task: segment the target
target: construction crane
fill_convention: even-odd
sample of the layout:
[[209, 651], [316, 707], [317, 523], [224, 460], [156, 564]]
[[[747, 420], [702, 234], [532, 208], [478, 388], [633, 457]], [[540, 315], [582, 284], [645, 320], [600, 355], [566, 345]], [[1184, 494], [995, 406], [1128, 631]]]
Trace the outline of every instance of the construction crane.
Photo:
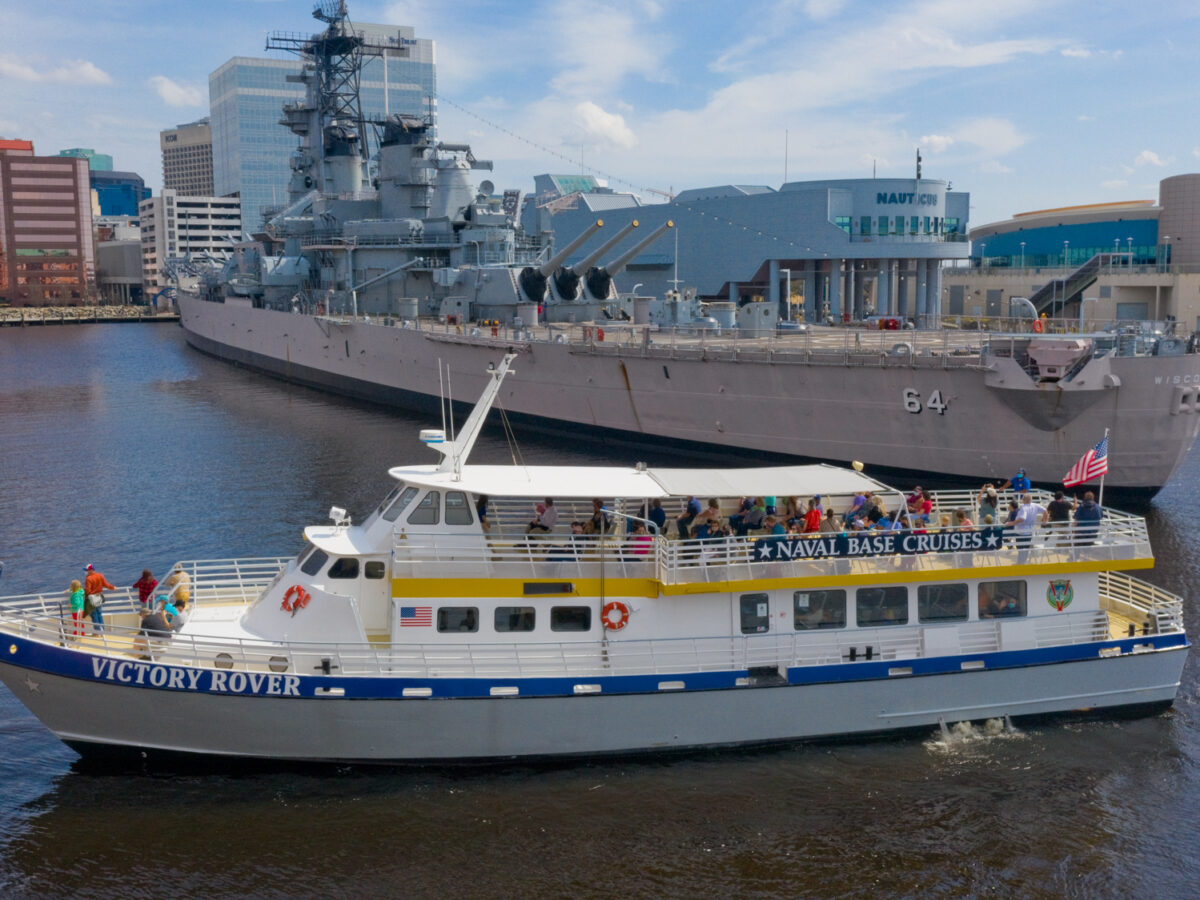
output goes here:
[[667, 191], [650, 188], [643, 188], [644, 191], [650, 193], [666, 198], [667, 202], [673, 202], [676, 196], [671, 188]]

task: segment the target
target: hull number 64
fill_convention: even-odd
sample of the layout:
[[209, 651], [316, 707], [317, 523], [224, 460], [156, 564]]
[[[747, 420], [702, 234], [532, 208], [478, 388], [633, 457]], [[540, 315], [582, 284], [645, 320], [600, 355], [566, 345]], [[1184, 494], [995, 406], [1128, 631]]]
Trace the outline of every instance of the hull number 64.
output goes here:
[[904, 407], [909, 413], [920, 414], [924, 408], [935, 412], [939, 415], [944, 415], [948, 407], [948, 403], [943, 398], [941, 390], [935, 390], [928, 396], [923, 405], [920, 392], [912, 388], [905, 388], [902, 395]]

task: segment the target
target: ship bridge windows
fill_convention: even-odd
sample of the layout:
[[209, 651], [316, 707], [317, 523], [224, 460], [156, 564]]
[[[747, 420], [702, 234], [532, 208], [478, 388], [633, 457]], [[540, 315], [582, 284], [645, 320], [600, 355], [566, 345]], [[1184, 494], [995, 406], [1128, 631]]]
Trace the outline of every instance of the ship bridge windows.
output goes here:
[[430, 490], [422, 499], [415, 509], [410, 514], [407, 520], [409, 524], [434, 525], [440, 522], [440, 491]]
[[823, 628], [843, 628], [846, 624], [846, 615], [847, 599], [845, 590], [822, 590], [818, 591], [797, 591], [793, 592], [794, 622], [794, 630], [803, 630]]
[[358, 577], [359, 571], [359, 560], [354, 557], [343, 557], [336, 560], [330, 567], [328, 574], [329, 579], [354, 579]]
[[968, 588], [966, 584], [933, 584], [918, 586], [918, 620], [922, 623], [936, 623], [968, 620], [969, 608]]
[[416, 487], [400, 485], [395, 488], [381, 504], [378, 511], [387, 522], [394, 522], [415, 497], [419, 491]]
[[326, 552], [314, 545], [310, 547], [310, 552], [301, 557], [300, 569], [305, 574], [311, 576], [317, 575], [322, 569], [330, 558]]
[[742, 594], [739, 605], [741, 630], [742, 634], [766, 633], [769, 629], [770, 614], [769, 609], [769, 594], [765, 593]]
[[978, 586], [978, 613], [979, 619], [1016, 616], [1023, 616], [1027, 615], [1026, 582], [1022, 580], [981, 582]]
[[905, 624], [909, 621], [908, 598], [908, 590], [906, 586], [863, 587], [856, 591], [856, 624], [861, 627], [873, 627]]
[[364, 574], [367, 579], [382, 579], [386, 577], [386, 564], [382, 561], [378, 560], [366, 561], [364, 567]]
[[479, 619], [477, 607], [439, 607], [437, 617], [437, 632], [448, 632], [471, 633], [477, 632]]
[[445, 521], [447, 525], [472, 525], [473, 521], [470, 504], [465, 493], [458, 491], [448, 491], [446, 497]]

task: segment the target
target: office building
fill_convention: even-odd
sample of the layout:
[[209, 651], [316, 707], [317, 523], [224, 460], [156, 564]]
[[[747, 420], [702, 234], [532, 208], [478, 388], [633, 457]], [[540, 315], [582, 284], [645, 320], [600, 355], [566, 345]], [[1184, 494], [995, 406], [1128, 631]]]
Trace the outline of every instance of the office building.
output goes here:
[[236, 241], [241, 235], [240, 201], [236, 198], [187, 196], [168, 189], [159, 196], [144, 200], [140, 205], [143, 281], [146, 290], [151, 292], [171, 286], [170, 275], [163, 270], [165, 261], [212, 252], [220, 254], [228, 251], [231, 240]]
[[97, 153], [93, 148], [73, 148], [59, 151], [59, 156], [87, 159], [91, 171], [113, 171], [113, 159], [111, 155]]
[[1157, 200], [1147, 199], [1077, 205], [1019, 213], [1009, 219], [976, 227], [970, 230], [971, 256], [967, 266], [945, 270], [943, 312], [954, 316], [1007, 316], [1019, 314], [1011, 298], [1027, 298], [1039, 313], [1054, 318], [1084, 319], [1086, 324], [1100, 326], [1116, 320], [1179, 322], [1189, 332], [1200, 328], [1200, 174], [1183, 174], [1161, 180]]
[[97, 196], [100, 216], [137, 216], [140, 202], [151, 196], [151, 190], [147, 188], [141, 176], [134, 172], [98, 170], [93, 169], [89, 174], [90, 186]]
[[172, 129], [160, 131], [160, 148], [162, 156], [163, 180], [163, 189], [171, 189], [188, 196], [214, 196], [212, 145], [212, 135], [209, 118], [205, 117], [195, 122], [182, 124]]
[[[297, 137], [281, 123], [283, 105], [304, 101], [304, 86], [292, 78], [301, 72], [302, 61], [294, 57], [275, 59], [235, 56], [210, 74], [209, 83], [214, 196], [240, 196], [247, 231], [261, 227], [264, 210], [281, 207], [287, 200], [291, 158], [298, 145]], [[415, 38], [411, 27], [353, 23], [370, 43], [388, 45], [383, 56], [365, 59], [360, 84], [361, 105], [366, 119], [381, 119], [388, 113], [435, 114], [435, 54], [432, 40]], [[377, 147], [375, 129], [368, 127], [367, 143], [372, 155]]]
[[78, 305], [87, 302], [93, 286], [95, 262], [87, 160], [61, 156], [37, 157], [31, 141], [0, 140], [0, 301], [19, 306]]

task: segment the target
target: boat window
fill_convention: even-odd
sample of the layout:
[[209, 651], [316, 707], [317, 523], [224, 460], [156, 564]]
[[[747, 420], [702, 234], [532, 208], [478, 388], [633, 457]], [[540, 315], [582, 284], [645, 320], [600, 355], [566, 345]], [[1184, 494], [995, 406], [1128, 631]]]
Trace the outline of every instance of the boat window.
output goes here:
[[846, 626], [846, 592], [842, 590], [826, 590], [824, 591], [797, 591], [793, 593], [794, 611], [794, 629], [801, 630], [824, 628], [840, 628]]
[[497, 607], [494, 616], [494, 627], [497, 632], [526, 632], [533, 631], [535, 623], [535, 611], [533, 607]]
[[301, 571], [310, 576], [315, 576], [324, 566], [329, 559], [328, 554], [314, 546], [313, 552], [301, 565]]
[[856, 620], [859, 627], [887, 626], [908, 623], [908, 589], [902, 585], [890, 587], [873, 587], [861, 588], [856, 591]]
[[334, 579], [353, 579], [358, 577], [359, 569], [359, 560], [354, 557], [344, 557], [338, 559], [330, 568], [328, 572], [328, 577]]
[[371, 579], [382, 579], [386, 577], [386, 566], [384, 562], [380, 561], [367, 561], [364, 565], [364, 573], [366, 578]]
[[978, 609], [979, 619], [1012, 616], [1023, 616], [1027, 615], [1026, 594], [1026, 582], [1021, 579], [1011, 581], [980, 582], [978, 586]]
[[404, 488], [404, 484], [397, 484], [385, 497], [376, 508], [373, 512], [372, 516], [382, 515], [399, 495]]
[[409, 516], [407, 520], [409, 524], [438, 524], [440, 507], [440, 491], [429, 491]]
[[742, 594], [740, 601], [741, 632], [745, 634], [758, 633], [766, 633], [769, 629], [769, 596], [765, 593]]
[[923, 623], [962, 621], [967, 620], [969, 607], [968, 588], [966, 584], [936, 584], [918, 586], [918, 620]]
[[478, 609], [474, 607], [442, 607], [438, 609], [437, 628], [438, 632], [457, 632], [472, 633], [478, 631]]
[[446, 516], [445, 520], [447, 525], [468, 525], [473, 524], [473, 518], [469, 502], [465, 494], [458, 491], [448, 491], [446, 498]]
[[592, 608], [585, 606], [563, 606], [551, 608], [550, 624], [552, 631], [567, 632], [585, 632], [590, 630]]
[[410, 486], [403, 489], [403, 493], [383, 512], [382, 517], [389, 522], [394, 522], [417, 494], [419, 489]]

